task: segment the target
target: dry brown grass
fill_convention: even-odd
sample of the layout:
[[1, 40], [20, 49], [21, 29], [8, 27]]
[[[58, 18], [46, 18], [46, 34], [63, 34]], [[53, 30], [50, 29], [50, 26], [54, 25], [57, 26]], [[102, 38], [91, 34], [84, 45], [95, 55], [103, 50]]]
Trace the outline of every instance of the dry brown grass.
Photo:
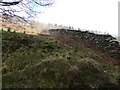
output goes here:
[[0, 22], [1, 26], [4, 28], [9, 28], [10, 26], [10, 28], [15, 30], [16, 32], [20, 32], [24, 33], [24, 32], [28, 34], [34, 34], [32, 35], [43, 34], [49, 34], [47, 33], [48, 29], [49, 28], [42, 28], [44, 27], [38, 28], [34, 28], [22, 26], [15, 24], [12, 23], [12, 24], [4, 22]]

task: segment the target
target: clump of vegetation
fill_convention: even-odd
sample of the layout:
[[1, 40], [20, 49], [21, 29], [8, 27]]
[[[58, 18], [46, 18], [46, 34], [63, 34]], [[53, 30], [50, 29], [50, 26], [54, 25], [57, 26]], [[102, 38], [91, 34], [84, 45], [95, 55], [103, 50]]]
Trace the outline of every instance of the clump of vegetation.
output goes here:
[[[22, 33], [18, 33], [2, 31], [2, 44], [3, 54], [2, 52], [3, 57], [2, 70], [3, 78], [2, 76], [3, 82], [3, 88], [105, 88], [103, 87], [119, 88], [119, 84], [117, 80], [120, 74], [119, 70], [119, 66], [112, 63], [108, 61], [103, 57], [99, 54], [95, 52], [95, 51], [85, 47], [84, 43], [78, 39], [74, 38], [76, 37], [69, 36], [45, 35], [30, 35]], [[68, 41], [70, 40], [71, 42]]]

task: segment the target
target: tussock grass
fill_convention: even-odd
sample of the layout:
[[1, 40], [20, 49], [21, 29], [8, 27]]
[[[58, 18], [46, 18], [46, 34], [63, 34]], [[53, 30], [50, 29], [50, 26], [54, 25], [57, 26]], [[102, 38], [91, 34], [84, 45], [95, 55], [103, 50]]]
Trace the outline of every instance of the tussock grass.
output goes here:
[[[118, 72], [119, 66], [109, 63], [110, 62], [103, 63], [102, 57], [93, 51], [84, 47], [84, 43], [83, 45], [81, 40], [81, 42], [75, 42], [78, 40], [72, 37], [62, 36], [58, 37], [49, 35], [30, 35], [22, 33], [17, 33], [2, 31], [2, 36], [3, 36], [2, 40], [2, 44], [3, 54], [2, 52], [3, 57], [2, 70], [3, 78], [2, 76], [3, 82], [3, 88], [100, 88], [100, 86], [102, 86], [101, 88], [107, 87], [107, 88], [111, 87], [118, 88], [119, 86], [117, 80], [119, 77], [120, 72]], [[71, 39], [72, 38], [72, 42], [66, 42]]]

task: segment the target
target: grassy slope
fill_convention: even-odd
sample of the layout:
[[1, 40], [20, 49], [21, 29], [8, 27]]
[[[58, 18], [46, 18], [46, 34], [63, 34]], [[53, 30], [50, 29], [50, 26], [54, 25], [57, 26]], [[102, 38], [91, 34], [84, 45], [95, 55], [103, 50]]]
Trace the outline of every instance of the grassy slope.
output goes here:
[[115, 85], [118, 85], [117, 80], [118, 76], [120, 72], [118, 72], [118, 66], [106, 61], [100, 54], [98, 54], [93, 50], [86, 48], [83, 42], [81, 41], [78, 42], [78, 39], [74, 37], [68, 36], [58, 36], [32, 35], [28, 35], [20, 33], [15, 33], [7, 32], [3, 31], [2, 38], [2, 47], [3, 61], [2, 68], [3, 78], [2, 76], [3, 82], [3, 88], [11, 88], [15, 87], [20, 88], [38, 88], [36, 87], [43, 88], [60, 88], [81, 87], [100, 87], [98, 86], [103, 85], [102, 87], [108, 86], [109, 87], [118, 87]]

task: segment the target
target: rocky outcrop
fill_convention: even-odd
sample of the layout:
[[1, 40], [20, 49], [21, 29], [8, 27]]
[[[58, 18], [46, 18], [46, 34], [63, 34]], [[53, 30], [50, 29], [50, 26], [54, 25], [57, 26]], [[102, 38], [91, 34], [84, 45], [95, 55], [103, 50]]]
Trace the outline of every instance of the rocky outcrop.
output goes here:
[[79, 31], [81, 30], [78, 31], [74, 30], [60, 29], [53, 29], [49, 30], [50, 33], [60, 35], [60, 34], [65, 35], [71, 35], [76, 36], [83, 40], [84, 40], [96, 46], [96, 47], [104, 52], [105, 52], [109, 53], [107, 54], [110, 55], [111, 58], [118, 59], [120, 60], [120, 45], [116, 38], [108, 34], [97, 34], [86, 31]]

